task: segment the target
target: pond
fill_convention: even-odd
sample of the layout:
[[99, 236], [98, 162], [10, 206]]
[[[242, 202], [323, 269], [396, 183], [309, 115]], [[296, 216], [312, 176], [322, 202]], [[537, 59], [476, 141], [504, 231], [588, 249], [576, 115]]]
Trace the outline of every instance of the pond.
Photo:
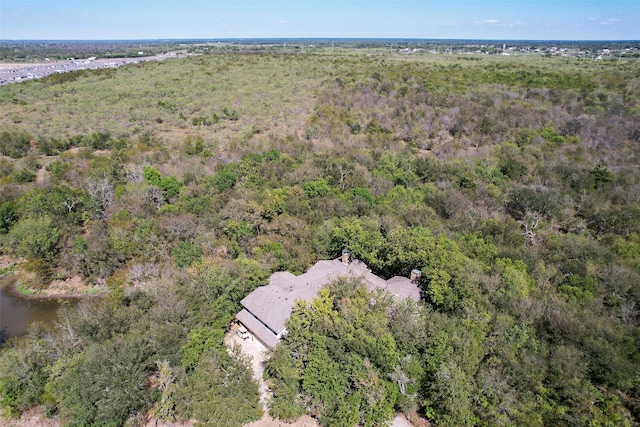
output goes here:
[[17, 296], [11, 289], [14, 285], [15, 281], [11, 276], [0, 279], [0, 342], [9, 337], [22, 335], [26, 334], [29, 327], [32, 323], [37, 321], [50, 324], [54, 322], [57, 318], [57, 310], [60, 306], [59, 299], [28, 299]]

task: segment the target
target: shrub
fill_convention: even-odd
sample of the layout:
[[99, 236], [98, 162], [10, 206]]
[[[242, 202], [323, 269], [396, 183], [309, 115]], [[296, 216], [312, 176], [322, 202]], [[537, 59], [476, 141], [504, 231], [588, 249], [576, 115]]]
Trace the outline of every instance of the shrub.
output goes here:
[[20, 158], [26, 155], [29, 151], [31, 142], [33, 138], [29, 133], [22, 131], [5, 131], [0, 132], [0, 154], [14, 158]]
[[7, 236], [7, 245], [11, 252], [15, 255], [28, 258], [40, 258], [49, 261], [54, 257], [57, 252], [57, 243], [62, 234], [60, 230], [54, 226], [51, 218], [47, 216], [31, 218], [21, 219], [17, 224], [12, 227]]
[[12, 174], [12, 179], [15, 183], [20, 184], [24, 184], [28, 183], [33, 182], [36, 180], [36, 174], [33, 172], [27, 169], [22, 169], [18, 171], [17, 171]]
[[177, 246], [173, 248], [172, 252], [172, 256], [177, 266], [182, 267], [187, 267], [191, 266], [194, 262], [198, 260], [202, 257], [203, 251], [201, 247], [193, 244], [189, 242], [180, 242]]

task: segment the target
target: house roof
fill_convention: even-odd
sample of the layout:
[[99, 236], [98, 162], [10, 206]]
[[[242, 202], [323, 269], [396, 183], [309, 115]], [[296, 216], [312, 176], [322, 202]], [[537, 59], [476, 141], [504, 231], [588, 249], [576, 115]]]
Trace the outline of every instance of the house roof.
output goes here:
[[387, 281], [387, 291], [395, 297], [399, 299], [406, 299], [410, 298], [416, 301], [420, 301], [420, 288], [410, 280], [405, 277], [399, 276], [395, 276]]
[[[273, 341], [270, 335], [277, 337], [285, 328], [285, 323], [289, 319], [296, 300], [311, 301], [326, 284], [342, 276], [360, 277], [369, 290], [381, 289], [386, 290], [395, 297], [400, 299], [411, 298], [419, 301], [420, 295], [420, 289], [407, 278], [397, 276], [387, 281], [372, 273], [363, 262], [355, 260], [348, 264], [342, 263], [340, 259], [319, 261], [306, 272], [300, 276], [296, 276], [288, 272], [278, 272], [269, 277], [269, 284], [256, 289], [240, 302], [244, 308], [236, 317], [266, 344], [270, 345], [269, 341]], [[247, 322], [257, 325], [255, 329]], [[258, 334], [265, 334], [264, 338]], [[248, 316], [255, 318], [249, 320]]]
[[248, 329], [265, 345], [269, 347], [275, 347], [279, 341], [278, 337], [250, 313], [243, 309], [235, 317]]

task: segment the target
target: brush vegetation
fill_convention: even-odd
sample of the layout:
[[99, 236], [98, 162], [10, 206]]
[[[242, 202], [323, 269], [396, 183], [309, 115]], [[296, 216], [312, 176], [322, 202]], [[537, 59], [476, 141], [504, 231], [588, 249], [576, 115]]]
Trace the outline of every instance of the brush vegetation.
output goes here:
[[242, 354], [224, 349], [223, 336], [244, 297], [276, 271], [302, 272], [319, 259], [336, 258], [344, 247], [380, 276], [408, 275], [412, 268], [422, 269], [420, 304], [394, 301], [345, 279], [329, 285], [311, 305], [298, 304], [288, 324], [289, 336], [270, 354], [265, 373], [273, 394], [268, 405], [273, 416], [287, 421], [308, 413], [325, 425], [382, 425], [398, 410], [441, 426], [550, 425], [631, 425], [640, 421], [640, 64], [627, 60], [612, 62], [559, 58], [403, 55], [343, 49], [334, 54], [226, 54], [202, 55], [111, 70], [81, 71], [0, 87], [0, 246], [2, 253], [24, 261], [15, 270], [25, 287], [46, 288], [50, 280], [77, 277], [105, 292], [105, 298], [62, 309], [56, 326], [36, 325], [26, 337], [9, 339], [3, 346], [0, 363], [0, 403], [9, 417], [38, 405], [65, 425], [139, 425], [147, 412], [165, 421], [196, 419], [203, 425], [239, 425], [261, 417], [257, 385]]

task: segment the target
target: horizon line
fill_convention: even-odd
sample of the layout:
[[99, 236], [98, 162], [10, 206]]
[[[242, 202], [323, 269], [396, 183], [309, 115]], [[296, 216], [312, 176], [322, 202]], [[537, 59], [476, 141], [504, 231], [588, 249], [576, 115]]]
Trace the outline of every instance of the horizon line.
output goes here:
[[348, 41], [385, 41], [389, 40], [410, 41], [479, 41], [496, 42], [500, 41], [523, 42], [627, 42], [640, 43], [640, 39], [525, 39], [493, 38], [431, 38], [409, 37], [235, 37], [213, 38], [161, 38], [117, 39], [41, 39], [8, 39], [0, 38], [0, 43], [11, 42], [142, 42], [161, 42], [210, 41], [258, 41], [262, 40], [266, 41], [281, 40], [308, 40], [335, 41], [339, 40]]

